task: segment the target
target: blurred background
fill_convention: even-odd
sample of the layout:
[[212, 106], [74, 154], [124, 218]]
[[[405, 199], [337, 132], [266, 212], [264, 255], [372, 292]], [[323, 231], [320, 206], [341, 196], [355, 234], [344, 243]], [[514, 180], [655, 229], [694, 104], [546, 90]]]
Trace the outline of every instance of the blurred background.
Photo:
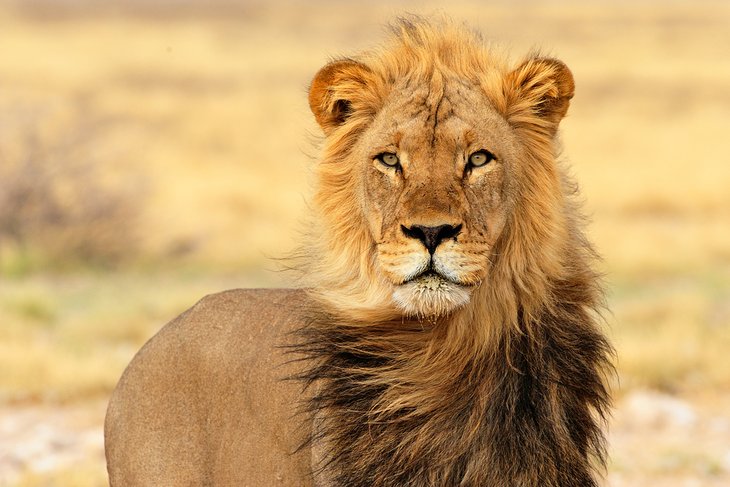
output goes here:
[[591, 224], [589, 233], [601, 252], [610, 293], [607, 330], [618, 350], [615, 412], [610, 431], [610, 459], [607, 486], [730, 486], [730, 58], [730, 3], [705, 1], [454, 1], [447, 7], [421, 1], [106, 0], [0, 0], [0, 486], [104, 486], [102, 423], [107, 398], [132, 355], [160, 326], [206, 294], [233, 287], [288, 285], [274, 260], [295, 246], [299, 218], [305, 212], [319, 133], [306, 105], [306, 87], [312, 76], [331, 57], [356, 52], [383, 39], [383, 24], [404, 12], [445, 13], [509, 48], [516, 60], [535, 45], [567, 62], [576, 77], [576, 95], [562, 127], [565, 152], [582, 187]]

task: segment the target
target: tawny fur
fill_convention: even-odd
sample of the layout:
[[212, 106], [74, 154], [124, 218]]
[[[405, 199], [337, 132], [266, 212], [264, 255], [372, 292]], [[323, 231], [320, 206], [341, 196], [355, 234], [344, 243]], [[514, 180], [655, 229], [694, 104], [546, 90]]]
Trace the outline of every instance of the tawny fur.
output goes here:
[[[319, 304], [303, 331], [298, 349], [314, 364], [299, 376], [316, 391], [307, 408], [321, 420], [312, 440], [325, 452], [316, 466], [335, 486], [597, 486], [596, 472], [605, 462], [602, 426], [610, 402], [605, 382], [611, 348], [597, 326], [602, 299], [599, 279], [593, 267], [596, 256], [581, 232], [575, 189], [557, 160], [556, 126], [566, 113], [573, 90], [572, 76], [561, 62], [532, 56], [514, 71], [475, 35], [459, 27], [416, 20], [399, 22], [388, 46], [359, 57], [334, 62], [320, 72], [310, 90], [310, 103], [327, 136], [318, 176], [316, 235], [307, 244], [313, 297]], [[366, 218], [357, 217], [369, 203], [362, 201], [358, 156], [352, 148], [365, 136], [382, 108], [421, 84], [428, 86], [428, 96], [446, 91], [444, 85], [456, 79], [477, 87], [490, 107], [506, 121], [520, 146], [510, 154], [514, 159], [502, 231], [488, 251], [488, 269], [466, 305], [424, 317], [404, 315], [391, 298], [397, 283], [388, 281], [374, 254], [377, 239]], [[439, 144], [435, 134], [424, 134], [424, 143]], [[448, 184], [432, 177], [431, 185]]]

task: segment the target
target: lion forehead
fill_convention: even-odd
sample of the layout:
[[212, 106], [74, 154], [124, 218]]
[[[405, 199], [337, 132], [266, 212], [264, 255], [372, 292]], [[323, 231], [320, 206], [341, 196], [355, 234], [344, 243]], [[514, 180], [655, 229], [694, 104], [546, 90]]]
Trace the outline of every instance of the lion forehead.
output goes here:
[[412, 92], [412, 84], [407, 83], [394, 87], [386, 102], [376, 115], [367, 133], [360, 141], [366, 148], [391, 147], [400, 151], [412, 161], [419, 157], [433, 157], [435, 152], [466, 150], [476, 146], [505, 154], [515, 153], [515, 139], [510, 126], [484, 93], [481, 87], [456, 79], [450, 79], [444, 86], [429, 80], [421, 81]]

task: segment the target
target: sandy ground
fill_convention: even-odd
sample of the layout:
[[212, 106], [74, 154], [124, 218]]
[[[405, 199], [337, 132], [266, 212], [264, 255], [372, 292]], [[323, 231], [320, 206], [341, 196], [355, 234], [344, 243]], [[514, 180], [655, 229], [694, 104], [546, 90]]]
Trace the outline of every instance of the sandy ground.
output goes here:
[[675, 487], [730, 486], [730, 400], [729, 396], [681, 398], [650, 391], [633, 391], [618, 401], [610, 431], [610, 444], [611, 460], [608, 486], [614, 487], [651, 487], [656, 486]]
[[[618, 401], [611, 427], [610, 438], [611, 461], [606, 485], [612, 487], [630, 486], [635, 487], [709, 487], [730, 485], [730, 407], [730, 396], [681, 398], [646, 390], [630, 392]], [[0, 407], [0, 485], [12, 486], [30, 475], [41, 477], [47, 472], [62, 470], [72, 470], [79, 464], [95, 463], [101, 472], [103, 468], [103, 429], [104, 401], [90, 404], [52, 408], [46, 406]]]
[[80, 464], [104, 464], [103, 425], [106, 403], [101, 401], [90, 404], [58, 407], [40, 406], [1, 406], [0, 411], [0, 486], [14, 486], [22, 479], [32, 476], [42, 477], [53, 472], [73, 469]]

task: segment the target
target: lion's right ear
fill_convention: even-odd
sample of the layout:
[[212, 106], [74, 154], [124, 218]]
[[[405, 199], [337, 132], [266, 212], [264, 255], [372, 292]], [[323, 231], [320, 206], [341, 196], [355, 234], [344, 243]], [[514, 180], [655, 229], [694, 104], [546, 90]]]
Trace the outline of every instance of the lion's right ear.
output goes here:
[[349, 59], [332, 61], [319, 70], [312, 82], [309, 91], [309, 104], [317, 122], [322, 128], [325, 135], [329, 135], [333, 130], [344, 123], [356, 112], [362, 109], [372, 108], [372, 94], [368, 89], [372, 84], [372, 71], [362, 63]]

